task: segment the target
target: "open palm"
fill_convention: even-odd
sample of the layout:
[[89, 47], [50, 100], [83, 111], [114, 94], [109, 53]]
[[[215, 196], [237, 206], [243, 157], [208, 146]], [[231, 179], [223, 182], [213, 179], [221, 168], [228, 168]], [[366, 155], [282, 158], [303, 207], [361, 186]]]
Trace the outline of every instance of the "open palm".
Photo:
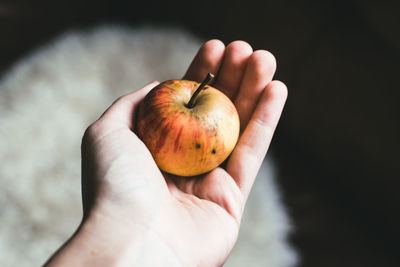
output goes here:
[[201, 81], [209, 71], [216, 74], [213, 86], [224, 92], [232, 101], [238, 110], [241, 126], [241, 134], [236, 147], [224, 165], [204, 175], [196, 177], [179, 177], [164, 173], [159, 170], [147, 148], [134, 133], [135, 113], [138, 104], [157, 82], [153, 82], [140, 90], [121, 97], [94, 123], [86, 131], [82, 144], [82, 175], [84, 219], [100, 214], [121, 227], [145, 232], [152, 236], [153, 243], [158, 241], [173, 255], [175, 263], [182, 266], [220, 266], [225, 261], [233, 247], [237, 238], [244, 206], [258, 171], [267, 151], [286, 99], [287, 91], [283, 83], [272, 80], [276, 67], [275, 58], [268, 52], [263, 50], [253, 51], [250, 45], [242, 41], [233, 42], [226, 47], [219, 40], [210, 40], [202, 46], [185, 75], [184, 79]]

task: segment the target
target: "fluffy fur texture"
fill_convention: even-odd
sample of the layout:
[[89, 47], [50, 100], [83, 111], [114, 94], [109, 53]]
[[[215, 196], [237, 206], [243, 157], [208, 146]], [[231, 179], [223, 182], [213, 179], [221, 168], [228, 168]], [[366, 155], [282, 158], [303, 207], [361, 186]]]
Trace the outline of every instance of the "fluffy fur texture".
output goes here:
[[[198, 39], [178, 29], [159, 29], [149, 28], [131, 29], [108, 26], [85, 32], [71, 32], [59, 38], [21, 61], [10, 70], [0, 83], [0, 211], [0, 266], [39, 266], [72, 234], [78, 225], [82, 216], [80, 189], [80, 141], [86, 127], [93, 121], [120, 95], [141, 87], [148, 82], [156, 79], [161, 81], [182, 76], [201, 43]], [[297, 260], [296, 254], [286, 241], [290, 226], [287, 214], [280, 200], [280, 195], [276, 185], [273, 164], [267, 160], [263, 166], [247, 205], [238, 242], [225, 266], [243, 266], [284, 267], [294, 266]]]

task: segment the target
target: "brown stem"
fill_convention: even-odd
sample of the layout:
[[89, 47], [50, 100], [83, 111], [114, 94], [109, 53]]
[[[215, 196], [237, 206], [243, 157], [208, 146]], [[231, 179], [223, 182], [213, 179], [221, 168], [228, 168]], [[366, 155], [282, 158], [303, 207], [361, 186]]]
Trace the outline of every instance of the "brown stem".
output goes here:
[[195, 104], [196, 99], [201, 90], [214, 78], [214, 75], [210, 73], [209, 72], [203, 81], [196, 90], [191, 97], [187, 105], [188, 108], [193, 108]]

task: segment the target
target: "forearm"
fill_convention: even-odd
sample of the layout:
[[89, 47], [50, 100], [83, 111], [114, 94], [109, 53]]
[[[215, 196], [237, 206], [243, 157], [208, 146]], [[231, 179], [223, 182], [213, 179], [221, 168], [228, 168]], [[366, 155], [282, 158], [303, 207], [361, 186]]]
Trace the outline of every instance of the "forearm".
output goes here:
[[77, 231], [65, 245], [47, 262], [45, 266], [130, 266], [183, 266], [179, 261], [171, 248], [162, 240], [158, 234], [153, 231], [146, 225], [132, 225], [132, 227], [118, 224], [98, 214], [95, 214], [83, 222]]

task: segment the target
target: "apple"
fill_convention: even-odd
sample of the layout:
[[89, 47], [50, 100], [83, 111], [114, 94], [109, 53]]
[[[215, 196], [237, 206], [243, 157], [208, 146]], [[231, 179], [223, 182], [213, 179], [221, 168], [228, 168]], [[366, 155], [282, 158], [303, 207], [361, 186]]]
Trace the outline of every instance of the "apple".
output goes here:
[[184, 80], [169, 80], [161, 83], [148, 93], [140, 105], [138, 114], [136, 127], [138, 136], [148, 148], [160, 169], [168, 173], [181, 176], [192, 176], [202, 174], [210, 171], [218, 166], [227, 158], [234, 148], [238, 140], [240, 129], [239, 117], [235, 106], [227, 96], [214, 87], [207, 85], [214, 76], [209, 73], [204, 81], [200, 84], [194, 81]]

